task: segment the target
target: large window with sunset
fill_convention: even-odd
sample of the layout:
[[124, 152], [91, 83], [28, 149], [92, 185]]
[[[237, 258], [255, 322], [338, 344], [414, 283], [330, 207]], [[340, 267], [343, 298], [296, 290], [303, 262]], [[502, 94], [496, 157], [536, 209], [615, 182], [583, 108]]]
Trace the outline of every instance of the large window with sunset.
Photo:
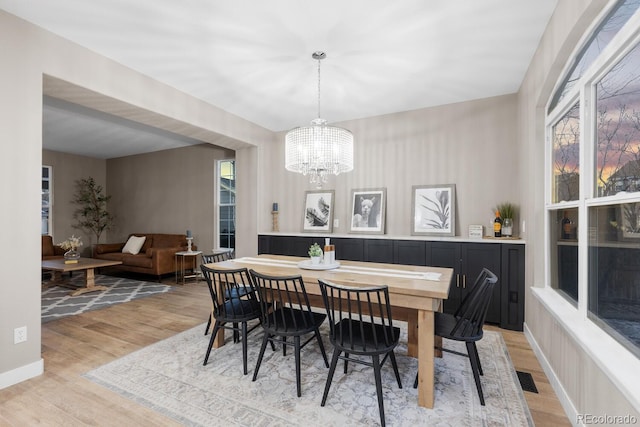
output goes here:
[[640, 358], [640, 12], [640, 0], [626, 0], [615, 3], [573, 59], [549, 104], [547, 120], [548, 152], [547, 228], [549, 285], [594, 323]]

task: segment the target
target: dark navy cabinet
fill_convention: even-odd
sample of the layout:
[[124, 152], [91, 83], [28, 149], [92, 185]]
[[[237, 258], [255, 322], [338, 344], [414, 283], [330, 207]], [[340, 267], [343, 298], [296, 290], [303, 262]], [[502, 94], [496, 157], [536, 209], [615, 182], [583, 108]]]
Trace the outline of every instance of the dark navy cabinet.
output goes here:
[[[432, 242], [432, 254], [430, 266], [454, 268], [454, 278], [448, 299], [444, 301], [444, 312], [454, 313], [464, 298], [471, 290], [475, 284], [475, 280], [484, 267], [494, 272], [499, 278], [501, 274], [501, 244], [488, 244], [460, 242]], [[492, 300], [489, 306], [486, 321], [490, 323], [501, 324], [501, 286], [499, 282], [494, 289]]]
[[[453, 313], [473, 286], [476, 278], [482, 269], [486, 267], [496, 274], [499, 279], [494, 291], [486, 321], [506, 329], [522, 331], [524, 319], [524, 270], [525, 246], [521, 244], [468, 242], [390, 239], [347, 237], [331, 237], [331, 243], [336, 246], [336, 260], [345, 260], [454, 268], [454, 274], [449, 297], [444, 303], [443, 311]], [[258, 235], [258, 250], [260, 254], [273, 254], [306, 257], [309, 246], [315, 242], [324, 246], [324, 237], [317, 237], [274, 235]]]

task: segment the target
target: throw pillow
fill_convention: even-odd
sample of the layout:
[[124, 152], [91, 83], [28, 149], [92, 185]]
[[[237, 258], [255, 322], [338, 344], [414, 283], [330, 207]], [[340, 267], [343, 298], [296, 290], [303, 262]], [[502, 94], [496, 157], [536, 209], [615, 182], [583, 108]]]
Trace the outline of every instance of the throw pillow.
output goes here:
[[139, 253], [144, 243], [146, 238], [145, 236], [138, 237], [131, 235], [122, 250], [122, 253], [129, 253], [135, 255]]

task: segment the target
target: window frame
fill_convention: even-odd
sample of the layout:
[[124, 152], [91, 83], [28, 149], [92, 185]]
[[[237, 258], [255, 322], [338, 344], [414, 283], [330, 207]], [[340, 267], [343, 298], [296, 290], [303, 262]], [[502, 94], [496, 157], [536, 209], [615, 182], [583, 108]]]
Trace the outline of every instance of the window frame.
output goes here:
[[[217, 159], [216, 166], [216, 204], [217, 220], [215, 224], [217, 242], [216, 247], [223, 248], [221, 245], [221, 240], [223, 236], [220, 225], [221, 221], [221, 211], [223, 207], [232, 207], [234, 213], [233, 215], [234, 231], [233, 235], [235, 240], [236, 210], [236, 198], [234, 197], [234, 203], [223, 203], [221, 195], [222, 195], [222, 164], [226, 162], [233, 162], [233, 169], [234, 173], [233, 178], [235, 182], [237, 176], [236, 161], [234, 158]], [[227, 232], [228, 237], [232, 235]]]
[[[544, 201], [545, 289], [550, 290], [566, 302], [562, 309], [578, 316], [582, 324], [589, 324], [613, 338], [610, 333], [599, 324], [603, 321], [591, 318], [597, 316], [589, 312], [589, 209], [598, 206], [640, 202], [640, 191], [631, 193], [618, 193], [614, 195], [598, 197], [596, 181], [597, 163], [597, 99], [596, 90], [598, 82], [633, 49], [640, 45], [640, 9], [636, 11], [621, 28], [583, 74], [580, 80], [550, 109], [551, 104], [556, 101], [557, 91], [564, 88], [564, 82], [572, 71], [585, 44], [593, 40], [595, 32], [601, 29], [604, 21], [619, 3], [611, 1], [585, 33], [557, 82], [545, 107], [545, 182]], [[553, 128], [576, 103], [580, 103], [580, 155], [579, 182], [580, 188], [578, 200], [553, 202]], [[551, 213], [577, 207], [580, 227], [578, 233], [578, 301], [571, 299], [564, 293], [552, 287], [552, 258], [553, 254], [551, 234], [554, 226], [551, 222]], [[624, 346], [626, 351], [633, 352]]]
[[[41, 171], [48, 168], [48, 177], [41, 176], [41, 182], [48, 181], [48, 192], [49, 196], [48, 199], [48, 203], [43, 203], [43, 199], [42, 197], [43, 193], [41, 189], [41, 212], [46, 208], [48, 209], [47, 224], [47, 233], [43, 233], [41, 224], [41, 234], [53, 235], [52, 231], [53, 219], [52, 221], [54, 199], [53, 184], [53, 166], [47, 165], [42, 165]], [[42, 184], [41, 187], [42, 190]]]

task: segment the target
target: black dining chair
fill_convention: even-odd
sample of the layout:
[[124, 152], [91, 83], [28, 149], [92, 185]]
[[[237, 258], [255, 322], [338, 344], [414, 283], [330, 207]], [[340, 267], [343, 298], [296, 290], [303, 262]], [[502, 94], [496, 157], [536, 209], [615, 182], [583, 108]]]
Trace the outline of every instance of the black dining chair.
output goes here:
[[[207, 254], [201, 254], [201, 265], [206, 264], [210, 264], [230, 260], [234, 258], [234, 250], [229, 248], [229, 251], [219, 253]], [[211, 325], [213, 317], [213, 313], [210, 313], [208, 319], [204, 334], [206, 336], [209, 332]], [[248, 288], [239, 288], [237, 291], [242, 292], [252, 289], [250, 287]], [[234, 332], [234, 342], [238, 342], [238, 334]]]
[[201, 264], [208, 264], [226, 261], [234, 258], [234, 253], [233, 249], [228, 249], [230, 250], [218, 253], [206, 254], [203, 253], [201, 256], [202, 260]]
[[[321, 406], [325, 405], [337, 364], [339, 359], [344, 360], [344, 371], [346, 375], [349, 361], [373, 367], [381, 425], [385, 427], [385, 419], [381, 375], [381, 369], [388, 357], [391, 362], [399, 389], [402, 386], [394, 351], [399, 341], [400, 329], [393, 326], [393, 322], [387, 286], [378, 286], [362, 288], [341, 285], [319, 280], [320, 287], [330, 324], [330, 340], [334, 347], [334, 351], [322, 399]], [[371, 357], [370, 361], [362, 356]]]
[[246, 268], [230, 270], [210, 268], [201, 264], [201, 269], [210, 291], [213, 306], [212, 315], [215, 320], [213, 329], [203, 365], [207, 364], [215, 338], [221, 328], [233, 330], [235, 342], [240, 335], [242, 341], [243, 363], [243, 372], [245, 376], [248, 372], [247, 365], [247, 334], [258, 326], [260, 322], [248, 329], [248, 321], [261, 318], [261, 307], [256, 293], [252, 291], [246, 292], [247, 286], [251, 286], [251, 278]]
[[[256, 381], [267, 344], [270, 341], [273, 349], [276, 342], [282, 344], [283, 355], [286, 355], [286, 346], [294, 346], [297, 396], [301, 397], [301, 372], [300, 357], [301, 349], [314, 339], [318, 342], [326, 367], [329, 367], [328, 361], [320, 334], [319, 328], [326, 318], [326, 314], [313, 312], [311, 308], [302, 277], [298, 276], [269, 276], [250, 270], [256, 288], [259, 294], [262, 311], [261, 323], [265, 332], [252, 381]], [[311, 335], [307, 340], [301, 343], [301, 337]], [[286, 340], [292, 338], [293, 342]]]
[[[477, 349], [476, 344], [483, 336], [483, 328], [486, 316], [491, 300], [494, 287], [498, 280], [497, 276], [485, 267], [477, 277], [472, 289], [463, 300], [454, 314], [450, 314], [438, 312], [435, 313], [435, 320], [434, 335], [451, 340], [466, 342], [467, 354], [462, 353], [441, 347], [436, 347], [440, 350], [469, 358], [480, 402], [484, 407], [485, 403], [480, 378], [483, 373]], [[418, 375], [415, 376], [414, 389], [418, 384]]]

